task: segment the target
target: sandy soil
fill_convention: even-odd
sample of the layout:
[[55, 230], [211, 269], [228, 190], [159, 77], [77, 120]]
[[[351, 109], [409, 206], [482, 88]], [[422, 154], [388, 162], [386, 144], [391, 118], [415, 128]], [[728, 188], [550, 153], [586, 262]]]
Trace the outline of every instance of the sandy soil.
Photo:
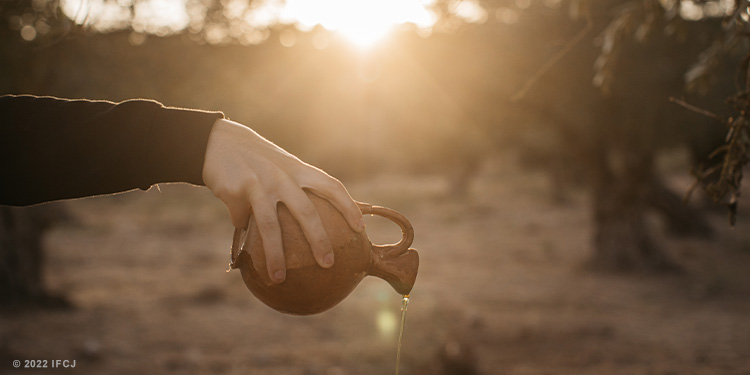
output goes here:
[[[421, 252], [421, 268], [408, 310], [402, 357], [401, 374], [539, 374], [750, 374], [750, 219], [745, 208], [734, 231], [728, 228], [722, 211], [711, 216], [719, 237], [712, 241], [658, 238], [688, 271], [684, 274], [658, 275], [618, 275], [589, 272], [582, 267], [590, 252], [588, 207], [584, 195], [575, 192], [565, 204], [553, 203], [544, 175], [522, 173], [510, 163], [491, 165], [473, 185], [470, 197], [460, 200], [446, 200], [444, 181], [438, 177], [382, 176], [369, 183], [349, 184], [354, 198], [395, 208], [411, 219], [416, 231], [415, 247]], [[7, 312], [0, 314], [0, 374], [303, 374], [307, 375], [393, 374], [400, 298], [384, 281], [367, 277], [347, 300], [326, 313], [309, 317], [284, 316], [259, 303], [245, 288], [238, 270], [226, 273], [232, 229], [223, 207], [206, 189], [175, 185], [143, 192], [68, 202], [78, 221], [55, 229], [47, 236], [49, 288], [66, 294], [76, 307], [71, 310]], [[14, 359], [77, 360], [75, 369], [12, 369]], [[395, 242], [399, 237], [398, 228], [382, 219], [370, 219], [367, 230], [374, 242]], [[680, 189], [689, 181], [679, 175], [674, 180]]]

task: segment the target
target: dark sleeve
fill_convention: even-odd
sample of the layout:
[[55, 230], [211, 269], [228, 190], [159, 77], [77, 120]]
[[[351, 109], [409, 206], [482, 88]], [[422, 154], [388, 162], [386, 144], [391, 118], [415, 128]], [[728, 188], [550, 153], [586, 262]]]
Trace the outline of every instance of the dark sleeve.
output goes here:
[[184, 182], [203, 185], [202, 170], [207, 139], [213, 123], [224, 115], [219, 113], [164, 107], [158, 102], [146, 100], [131, 100], [118, 103], [104, 101], [72, 100], [46, 97], [12, 96], [0, 96], [0, 205], [29, 205], [48, 201], [120, 192], [136, 188], [147, 189], [153, 184], [163, 182]]

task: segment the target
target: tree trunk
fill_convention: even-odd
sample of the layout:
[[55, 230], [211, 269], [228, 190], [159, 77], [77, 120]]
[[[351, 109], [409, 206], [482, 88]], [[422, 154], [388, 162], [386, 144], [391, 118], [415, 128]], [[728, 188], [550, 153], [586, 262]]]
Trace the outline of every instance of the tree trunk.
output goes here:
[[47, 290], [44, 283], [44, 257], [43, 240], [45, 231], [55, 222], [65, 218], [65, 211], [59, 205], [41, 205], [27, 208], [0, 206], [0, 306], [16, 308], [29, 306], [52, 307], [69, 307], [66, 299], [50, 294]]
[[714, 231], [709, 222], [704, 211], [691, 207], [678, 195], [665, 186], [661, 181], [656, 180], [652, 182], [648, 197], [648, 204], [663, 216], [667, 225], [667, 229], [671, 235], [682, 237], [694, 237], [708, 239], [713, 237]]
[[651, 238], [645, 218], [649, 203], [652, 180], [653, 152], [628, 148], [618, 154], [602, 149], [596, 165], [597, 171], [593, 189], [593, 237], [594, 253], [590, 263], [593, 268], [603, 270], [626, 271], [646, 271], [674, 269], [675, 265], [663, 250]]

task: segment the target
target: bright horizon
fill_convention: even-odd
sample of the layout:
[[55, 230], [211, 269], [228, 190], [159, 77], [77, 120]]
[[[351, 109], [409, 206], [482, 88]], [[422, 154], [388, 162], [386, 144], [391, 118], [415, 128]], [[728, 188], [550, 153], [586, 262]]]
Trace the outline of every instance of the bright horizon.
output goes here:
[[433, 1], [407, 0], [325, 0], [312, 2], [304, 0], [287, 0], [282, 10], [282, 20], [293, 21], [297, 28], [304, 32], [319, 25], [327, 30], [339, 33], [360, 47], [369, 46], [380, 40], [397, 25], [410, 23], [421, 29], [430, 29], [437, 20], [437, 15], [427, 8]]
[[[229, 21], [230, 27], [210, 30], [205, 30], [211, 40], [221, 42], [230, 36], [254, 44], [264, 41], [265, 37], [258, 38], [259, 33], [277, 25], [294, 25], [299, 31], [306, 32], [318, 26], [341, 35], [357, 46], [366, 47], [378, 42], [398, 25], [411, 24], [423, 35], [429, 35], [439, 17], [432, 8], [436, 0], [320, 0], [316, 1], [296, 0], [270, 0], [250, 2], [243, 0], [227, 0], [224, 4], [224, 17]], [[62, 0], [62, 11], [78, 24], [84, 24], [98, 31], [104, 32], [127, 28], [129, 24], [135, 32], [164, 36], [186, 30], [202, 30], [206, 9], [199, 3], [186, 0], [121, 0], [114, 2], [105, 2], [101, 0]], [[475, 22], [487, 16], [485, 10], [474, 0], [456, 0], [453, 4], [455, 14], [469, 22]], [[134, 9], [131, 15], [130, 6]]]

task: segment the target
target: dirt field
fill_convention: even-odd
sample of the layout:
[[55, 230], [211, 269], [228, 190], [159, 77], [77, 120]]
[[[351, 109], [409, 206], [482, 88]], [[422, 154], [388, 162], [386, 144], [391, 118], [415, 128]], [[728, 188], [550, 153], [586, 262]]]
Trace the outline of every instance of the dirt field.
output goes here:
[[[750, 374], [750, 206], [743, 201], [737, 229], [728, 229], [724, 212], [716, 212], [711, 220], [719, 235], [714, 242], [658, 238], [687, 269], [687, 274], [657, 275], [619, 275], [591, 273], [582, 267], [590, 252], [588, 207], [584, 196], [573, 194], [567, 203], [553, 205], [544, 175], [522, 173], [511, 163], [494, 163], [477, 179], [468, 198], [455, 202], [444, 197], [444, 181], [438, 177], [382, 176], [368, 182], [348, 185], [354, 198], [395, 208], [411, 219], [416, 235], [414, 246], [421, 252], [421, 268], [408, 310], [402, 357], [401, 374], [492, 374], [665, 374]], [[7, 312], [0, 315], [0, 374], [262, 374], [309, 375], [390, 374], [394, 372], [400, 298], [384, 281], [368, 277], [347, 300], [326, 313], [309, 317], [285, 316], [262, 305], [245, 288], [238, 270], [226, 273], [232, 229], [224, 208], [206, 189], [172, 185], [144, 192], [69, 202], [78, 222], [56, 228], [48, 237], [48, 286], [67, 295], [76, 307], [72, 310]], [[375, 242], [395, 242], [399, 237], [398, 228], [382, 219], [368, 220], [368, 233]], [[76, 360], [75, 369], [13, 369], [14, 360]], [[673, 181], [682, 190], [690, 180], [678, 176]]]

